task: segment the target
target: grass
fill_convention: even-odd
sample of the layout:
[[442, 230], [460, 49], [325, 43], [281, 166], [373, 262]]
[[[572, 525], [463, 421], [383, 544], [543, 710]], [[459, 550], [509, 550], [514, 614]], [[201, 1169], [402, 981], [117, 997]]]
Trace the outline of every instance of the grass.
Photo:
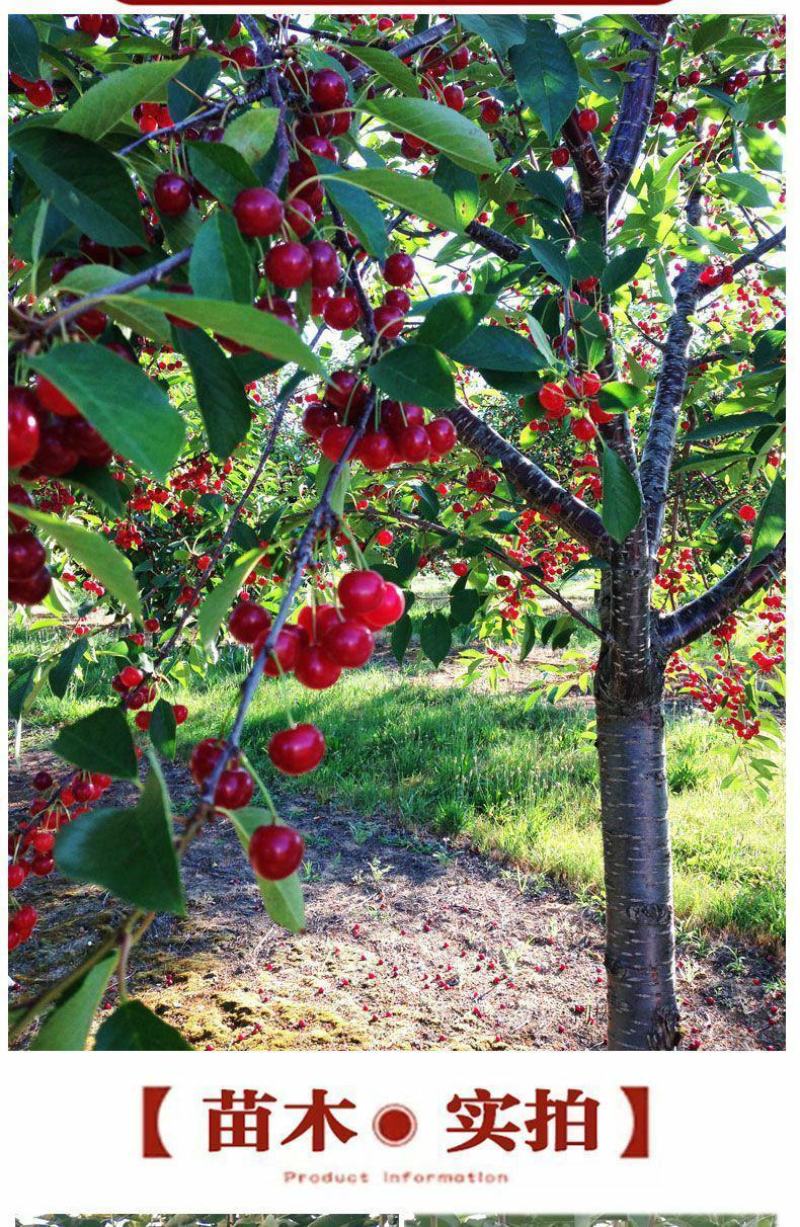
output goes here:
[[[596, 763], [587, 705], [525, 708], [524, 694], [495, 695], [455, 686], [436, 686], [414, 667], [400, 671], [375, 666], [344, 676], [334, 690], [312, 695], [293, 682], [260, 687], [246, 726], [243, 748], [270, 786], [275, 777], [264, 750], [271, 734], [285, 724], [287, 701], [296, 720], [314, 720], [324, 730], [329, 749], [325, 761], [312, 775], [290, 785], [363, 817], [390, 813], [438, 834], [464, 837], [482, 852], [503, 857], [526, 871], [550, 874], [590, 897], [602, 890], [602, 857]], [[784, 931], [782, 779], [767, 807], [757, 804], [750, 789], [721, 789], [720, 782], [729, 771], [730, 738], [702, 715], [689, 713], [670, 718], [667, 738], [675, 864], [675, 903], [681, 925], [690, 930], [734, 931], [753, 939], [782, 939]], [[182, 749], [225, 728], [236, 702], [243, 658], [227, 653], [208, 681], [197, 679], [190, 692], [171, 696], [189, 704], [191, 718], [179, 735]], [[80, 683], [60, 702], [43, 695], [34, 720], [42, 728], [74, 719], [96, 706], [96, 697], [81, 693]]]

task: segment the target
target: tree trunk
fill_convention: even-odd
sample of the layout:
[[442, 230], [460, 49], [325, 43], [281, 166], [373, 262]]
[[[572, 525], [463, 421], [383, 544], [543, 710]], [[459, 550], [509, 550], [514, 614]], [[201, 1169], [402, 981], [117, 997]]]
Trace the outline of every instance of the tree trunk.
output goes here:
[[662, 694], [659, 686], [657, 694], [642, 695], [637, 703], [613, 703], [597, 696], [597, 742], [599, 758], [606, 893], [606, 963], [608, 978], [608, 1047], [613, 1050], [673, 1049], [679, 1042], [679, 1017], [675, 987], [673, 900]]

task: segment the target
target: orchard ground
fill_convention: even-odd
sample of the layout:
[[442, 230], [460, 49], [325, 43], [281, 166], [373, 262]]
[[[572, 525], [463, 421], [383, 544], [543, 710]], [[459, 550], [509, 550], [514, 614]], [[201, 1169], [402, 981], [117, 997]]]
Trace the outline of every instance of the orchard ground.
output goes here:
[[[276, 780], [263, 750], [272, 732], [283, 725], [287, 700], [296, 719], [316, 719], [324, 727], [330, 751], [319, 769], [298, 783], [278, 785], [279, 812], [306, 835], [307, 933], [292, 937], [269, 922], [232, 828], [221, 820], [190, 850], [185, 867], [192, 922], [161, 917], [131, 963], [136, 994], [201, 1048], [584, 1047], [602, 1046], [605, 1028], [602, 909], [602, 855], [590, 702], [578, 694], [557, 706], [528, 703], [531, 690], [564, 655], [538, 649], [492, 692], [483, 684], [463, 687], [457, 648], [438, 669], [411, 656], [401, 670], [383, 649], [371, 668], [351, 674], [332, 692], [310, 695], [293, 682], [260, 687], [243, 747], [272, 788]], [[730, 768], [730, 738], [698, 709], [681, 702], [670, 704], [668, 734], [680, 986], [688, 1046], [730, 1049], [780, 1047], [783, 1042], [783, 806], [781, 780], [766, 805], [756, 800], [744, 773], [737, 788], [720, 787]], [[69, 969], [103, 920], [112, 921], [119, 908], [104, 892], [55, 877], [36, 885], [46, 941], [33, 940], [17, 960], [19, 983], [32, 989]], [[243, 654], [230, 647], [211, 676], [172, 696], [191, 710], [167, 783], [178, 810], [190, 810], [193, 790], [183, 759], [198, 738], [214, 734], [234, 703], [245, 666]], [[55, 702], [44, 698], [25, 736], [21, 770], [11, 772], [12, 800], [23, 810], [33, 770], [56, 764], [46, 747], [56, 718]], [[90, 691], [76, 680], [68, 697], [67, 719], [87, 713], [96, 702], [96, 674]], [[436, 603], [438, 591], [422, 586], [418, 613]], [[132, 790], [118, 785], [110, 802], [130, 802]]]

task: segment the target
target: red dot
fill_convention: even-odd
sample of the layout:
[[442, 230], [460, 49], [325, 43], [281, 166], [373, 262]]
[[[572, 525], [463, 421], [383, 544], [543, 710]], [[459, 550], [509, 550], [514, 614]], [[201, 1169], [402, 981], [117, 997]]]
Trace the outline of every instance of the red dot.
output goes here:
[[415, 1116], [410, 1110], [402, 1105], [393, 1104], [386, 1106], [378, 1111], [373, 1122], [373, 1130], [380, 1141], [387, 1145], [398, 1146], [408, 1143], [416, 1133], [417, 1123]]

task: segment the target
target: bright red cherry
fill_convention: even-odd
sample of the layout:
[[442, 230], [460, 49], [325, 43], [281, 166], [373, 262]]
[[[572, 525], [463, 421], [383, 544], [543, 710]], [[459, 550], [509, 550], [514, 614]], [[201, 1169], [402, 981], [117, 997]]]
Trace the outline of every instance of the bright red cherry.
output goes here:
[[189, 209], [192, 199], [190, 183], [181, 176], [173, 172], [164, 172], [157, 177], [154, 184], [153, 196], [156, 207], [160, 212], [169, 216], [179, 216], [183, 214]]
[[385, 306], [394, 308], [403, 314], [407, 314], [411, 307], [411, 299], [404, 289], [392, 288], [384, 294], [383, 302]]
[[331, 69], [323, 69], [312, 74], [309, 84], [309, 90], [312, 101], [322, 110], [334, 110], [342, 107], [347, 99], [347, 84], [343, 77], [337, 72]]
[[95, 39], [101, 32], [103, 19], [102, 15], [88, 14], [80, 14], [77, 19], [77, 26], [79, 30]]
[[325, 754], [326, 745], [324, 736], [314, 724], [305, 723], [277, 732], [269, 741], [267, 752], [272, 763], [282, 773], [293, 776], [298, 776], [309, 772], [318, 766]]
[[300, 197], [295, 197], [286, 204], [286, 220], [297, 238], [304, 239], [313, 229], [315, 218], [314, 210], [306, 200]]
[[329, 243], [323, 240], [313, 240], [307, 244], [307, 250], [311, 257], [312, 264], [311, 277], [312, 286], [319, 289], [324, 289], [336, 285], [340, 278], [342, 272], [336, 249]]
[[353, 435], [353, 428], [345, 425], [332, 425], [325, 429], [320, 439], [320, 447], [324, 456], [334, 463], [342, 457]]
[[327, 300], [323, 309], [323, 317], [328, 326], [337, 331], [344, 331], [353, 327], [358, 321], [360, 314], [359, 306], [352, 298], [345, 296], [336, 296]]
[[306, 434], [319, 440], [327, 427], [338, 424], [338, 415], [333, 407], [320, 401], [316, 401], [309, 404], [305, 410], [302, 421], [302, 427]]
[[47, 107], [52, 102], [54, 95], [53, 89], [47, 81], [41, 79], [30, 83], [24, 87], [24, 91], [29, 102], [34, 106], [40, 109]]
[[359, 381], [354, 372], [346, 370], [337, 370], [331, 377], [325, 391], [325, 400], [336, 409], [342, 411], [352, 410], [356, 412], [365, 405], [368, 392], [367, 386]]
[[378, 605], [360, 615], [361, 619], [373, 630], [381, 629], [396, 622], [402, 617], [405, 610], [405, 600], [402, 590], [395, 584], [391, 582], [386, 582]]
[[250, 601], [243, 601], [232, 610], [229, 622], [229, 630], [234, 639], [241, 644], [246, 645], [253, 644], [257, 639], [268, 631], [271, 621], [269, 614], [262, 606]]
[[587, 442], [591, 440], [595, 437], [596, 431], [595, 427], [590, 418], [581, 417], [579, 418], [573, 418], [569, 425], [572, 433], [575, 438], [582, 442]]
[[46, 553], [40, 541], [28, 529], [21, 532], [8, 534], [8, 575], [11, 580], [23, 580], [28, 579], [45, 565]]
[[304, 856], [304, 842], [300, 833], [293, 828], [275, 823], [271, 825], [262, 825], [255, 830], [250, 840], [248, 851], [250, 862], [257, 875], [271, 881], [281, 880], [291, 875], [299, 866]]
[[294, 672], [297, 679], [302, 685], [309, 689], [318, 690], [326, 689], [335, 684], [341, 673], [341, 666], [337, 665], [327, 656], [319, 645], [311, 644], [302, 646], [298, 652]]
[[208, 737], [196, 744], [192, 752], [189, 763], [190, 772], [196, 784], [201, 786], [211, 774], [224, 751], [224, 743], [221, 739]]
[[577, 119], [578, 126], [583, 133], [591, 133], [598, 127], [599, 121], [599, 116], [597, 111], [591, 108], [580, 110]]
[[58, 416], [71, 417], [78, 415], [78, 408], [62, 394], [51, 382], [41, 375], [36, 375], [35, 380], [36, 397], [43, 407]]
[[340, 615], [336, 606], [323, 602], [303, 606], [298, 615], [298, 626], [305, 634], [307, 642], [319, 643], [329, 628], [340, 620]]
[[312, 269], [312, 259], [307, 248], [298, 242], [291, 241], [278, 244], [271, 248], [265, 260], [265, 274], [272, 283], [280, 288], [289, 290], [298, 288], [310, 278]]
[[278, 232], [284, 220], [284, 207], [278, 196], [267, 187], [250, 187], [239, 192], [234, 201], [233, 214], [240, 232], [247, 237], [268, 237]]
[[356, 457], [370, 472], [382, 472], [389, 468], [395, 457], [395, 449], [393, 441], [387, 432], [380, 430], [366, 432], [356, 447]]
[[756, 509], [752, 505], [746, 504], [738, 510], [738, 515], [741, 520], [746, 523], [751, 523], [756, 519], [757, 515]]
[[453, 83], [445, 87], [443, 93], [444, 101], [448, 108], [453, 109], [459, 112], [463, 110], [465, 104], [466, 98], [464, 91], [460, 85]]
[[346, 612], [350, 615], [359, 616], [378, 607], [385, 587], [385, 582], [380, 574], [372, 570], [364, 569], [350, 572], [341, 577], [337, 590], [339, 599]]
[[553, 150], [551, 157], [553, 165], [557, 167], [565, 167], [569, 161], [570, 155], [568, 147], [563, 145]]
[[556, 416], [561, 416], [566, 410], [566, 401], [564, 392], [559, 385], [552, 383], [546, 383], [539, 389], [538, 398], [541, 406], [545, 409], [548, 414], [552, 414]]
[[182, 704], [174, 704], [172, 708], [174, 717], [177, 725], [182, 725], [187, 720], [189, 712], [187, 707]]
[[140, 685], [144, 679], [144, 675], [142, 671], [136, 667], [130, 665], [123, 668], [118, 675], [121, 684], [126, 690], [131, 689]]
[[394, 339], [401, 334], [404, 322], [404, 313], [396, 308], [383, 304], [374, 310], [374, 322], [379, 338], [385, 338]]
[[370, 629], [363, 625], [360, 621], [346, 620], [336, 623], [327, 631], [322, 642], [322, 650], [336, 665], [345, 668], [357, 668], [363, 666], [369, 659], [374, 649], [374, 638]]
[[398, 287], [410, 284], [414, 276], [415, 268], [413, 259], [407, 254], [400, 252], [396, 252], [389, 255], [383, 266], [383, 277], [390, 285]]
[[457, 432], [452, 422], [446, 418], [435, 418], [427, 424], [426, 428], [431, 447], [439, 455], [447, 454], [454, 448], [457, 442]]
[[120, 26], [118, 18], [113, 14], [102, 15], [100, 29], [100, 36], [107, 38], [114, 38], [118, 35]]
[[40, 433], [39, 422], [35, 412], [37, 405], [36, 397], [26, 388], [21, 386], [9, 387], [8, 400], [8, 468], [17, 468], [30, 462], [35, 456], [39, 443]]
[[237, 64], [239, 68], [244, 70], [251, 69], [257, 66], [257, 59], [254, 51], [252, 47], [246, 45], [242, 45], [233, 49], [230, 58]]
[[[263, 671], [266, 676], [277, 677], [281, 674], [291, 673], [295, 668], [298, 651], [303, 641], [298, 635], [296, 627], [284, 626], [278, 634], [271, 652], [265, 662]], [[260, 653], [265, 637], [256, 641], [253, 646], [254, 655]]]
[[39, 604], [48, 594], [52, 585], [52, 577], [47, 567], [43, 567], [28, 578], [19, 580], [8, 580], [8, 597], [11, 602], [27, 606]]
[[420, 463], [427, 459], [431, 450], [431, 444], [426, 427], [421, 425], [408, 425], [397, 435], [397, 445], [402, 459], [408, 463]]
[[252, 798], [254, 790], [254, 782], [249, 772], [240, 767], [223, 770], [218, 781], [214, 795], [214, 805], [233, 810], [246, 806]]
[[498, 124], [502, 118], [504, 111], [503, 105], [498, 99], [490, 98], [482, 102], [480, 110], [480, 116], [483, 122], [491, 126]]

